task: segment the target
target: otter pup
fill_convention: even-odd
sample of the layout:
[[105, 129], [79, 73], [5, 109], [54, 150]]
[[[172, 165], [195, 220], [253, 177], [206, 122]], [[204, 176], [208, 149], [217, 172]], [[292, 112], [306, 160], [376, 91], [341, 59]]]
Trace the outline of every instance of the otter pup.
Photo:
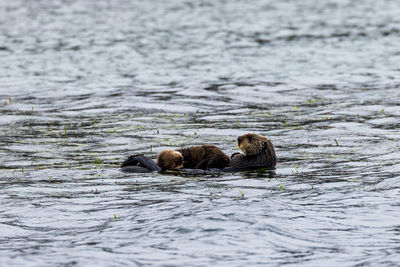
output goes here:
[[229, 166], [230, 158], [220, 149], [214, 145], [200, 145], [174, 150], [165, 150], [160, 153], [157, 158], [157, 164], [162, 170], [171, 169], [178, 169], [182, 168], [193, 169], [207, 169], [216, 168], [221, 169]]
[[192, 169], [205, 169], [203, 170], [214, 168], [222, 169], [229, 166], [230, 158], [216, 146], [212, 145], [200, 145], [174, 150], [167, 150], [161, 151], [157, 158], [157, 164], [142, 155], [133, 155], [123, 162], [121, 166], [122, 170], [126, 172], [148, 172], [166, 170], [174, 170], [183, 168]]
[[271, 141], [265, 137], [257, 134], [249, 133], [238, 137], [238, 147], [242, 150], [244, 154], [237, 153], [231, 154], [230, 168], [237, 170], [251, 169], [262, 168], [275, 168], [276, 164], [276, 156], [274, 148]]

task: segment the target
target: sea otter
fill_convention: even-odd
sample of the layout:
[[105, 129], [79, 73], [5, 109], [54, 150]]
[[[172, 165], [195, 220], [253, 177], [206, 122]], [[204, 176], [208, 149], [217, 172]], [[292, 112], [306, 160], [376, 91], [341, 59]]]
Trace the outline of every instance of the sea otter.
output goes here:
[[174, 170], [183, 168], [188, 169], [221, 169], [229, 166], [230, 161], [229, 157], [216, 146], [212, 145], [200, 145], [174, 150], [165, 150], [160, 153], [157, 158], [157, 164], [141, 155], [133, 155], [123, 162], [121, 166], [122, 170], [128, 172], [146, 172], [166, 170]]
[[271, 141], [265, 137], [257, 134], [249, 133], [238, 137], [238, 147], [242, 150], [244, 154], [237, 153], [237, 152], [231, 155], [230, 165], [230, 169], [237, 170], [244, 170], [262, 168], [275, 168], [276, 164], [276, 156], [274, 147]]

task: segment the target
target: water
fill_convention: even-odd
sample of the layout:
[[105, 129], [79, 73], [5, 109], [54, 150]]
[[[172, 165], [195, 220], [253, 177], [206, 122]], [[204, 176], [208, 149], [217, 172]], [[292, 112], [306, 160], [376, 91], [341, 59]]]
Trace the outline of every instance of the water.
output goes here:
[[[0, 264], [12, 266], [68, 266], [217, 265], [368, 266], [397, 265], [400, 260], [400, 184], [399, 180], [400, 54], [400, 3], [396, 1], [315, 1], [117, 1], [2, 1], [0, 5], [0, 245]], [[124, 174], [117, 167], [130, 154], [141, 153], [153, 158], [163, 149], [203, 143], [217, 144], [228, 154], [236, 152], [235, 139], [248, 131], [262, 134], [272, 139], [278, 155], [276, 171], [204, 175]]]

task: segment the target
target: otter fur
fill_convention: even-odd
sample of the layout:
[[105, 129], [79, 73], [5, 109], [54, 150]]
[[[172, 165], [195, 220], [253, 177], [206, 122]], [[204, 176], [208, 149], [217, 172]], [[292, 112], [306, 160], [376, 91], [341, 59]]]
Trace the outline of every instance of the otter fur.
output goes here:
[[160, 152], [157, 158], [157, 165], [163, 170], [173, 170], [180, 169], [184, 167], [184, 159], [183, 155], [179, 152], [175, 150], [165, 150]]
[[237, 170], [253, 169], [262, 168], [275, 168], [276, 164], [276, 156], [274, 147], [271, 141], [267, 138], [263, 136], [256, 134], [249, 133], [238, 137], [238, 147], [242, 150], [244, 154], [236, 153], [232, 154], [230, 164], [230, 168]]
[[178, 169], [182, 168], [189, 169], [207, 169], [216, 168], [221, 169], [229, 166], [230, 160], [228, 156], [220, 149], [214, 145], [199, 145], [186, 148], [183, 148], [175, 150], [167, 150], [163, 151], [158, 155], [157, 160], [157, 164], [162, 170], [171, 169]]

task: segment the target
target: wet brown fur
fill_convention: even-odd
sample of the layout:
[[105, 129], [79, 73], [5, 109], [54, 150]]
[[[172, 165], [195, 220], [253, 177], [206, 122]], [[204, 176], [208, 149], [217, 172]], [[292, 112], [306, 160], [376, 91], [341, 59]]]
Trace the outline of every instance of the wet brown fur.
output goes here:
[[160, 153], [157, 158], [157, 165], [162, 168], [160, 169], [167, 170], [165, 169], [172, 170], [183, 168], [184, 164], [183, 165], [184, 159], [183, 155], [179, 152], [174, 150], [165, 150], [161, 152]]
[[[170, 150], [162, 151], [159, 155], [157, 159], [157, 164], [163, 169], [177, 169], [181, 168], [196, 169], [200, 169], [223, 168], [229, 166], [230, 161], [229, 157], [216, 146], [212, 145], [200, 145], [174, 150]], [[179, 155], [182, 156], [183, 162], [180, 159]]]
[[274, 168], [276, 165], [276, 156], [274, 147], [271, 141], [265, 137], [257, 134], [253, 134], [249, 133], [238, 137], [238, 147], [242, 150], [244, 154], [234, 153], [231, 157], [230, 167], [237, 169], [260, 168]]

